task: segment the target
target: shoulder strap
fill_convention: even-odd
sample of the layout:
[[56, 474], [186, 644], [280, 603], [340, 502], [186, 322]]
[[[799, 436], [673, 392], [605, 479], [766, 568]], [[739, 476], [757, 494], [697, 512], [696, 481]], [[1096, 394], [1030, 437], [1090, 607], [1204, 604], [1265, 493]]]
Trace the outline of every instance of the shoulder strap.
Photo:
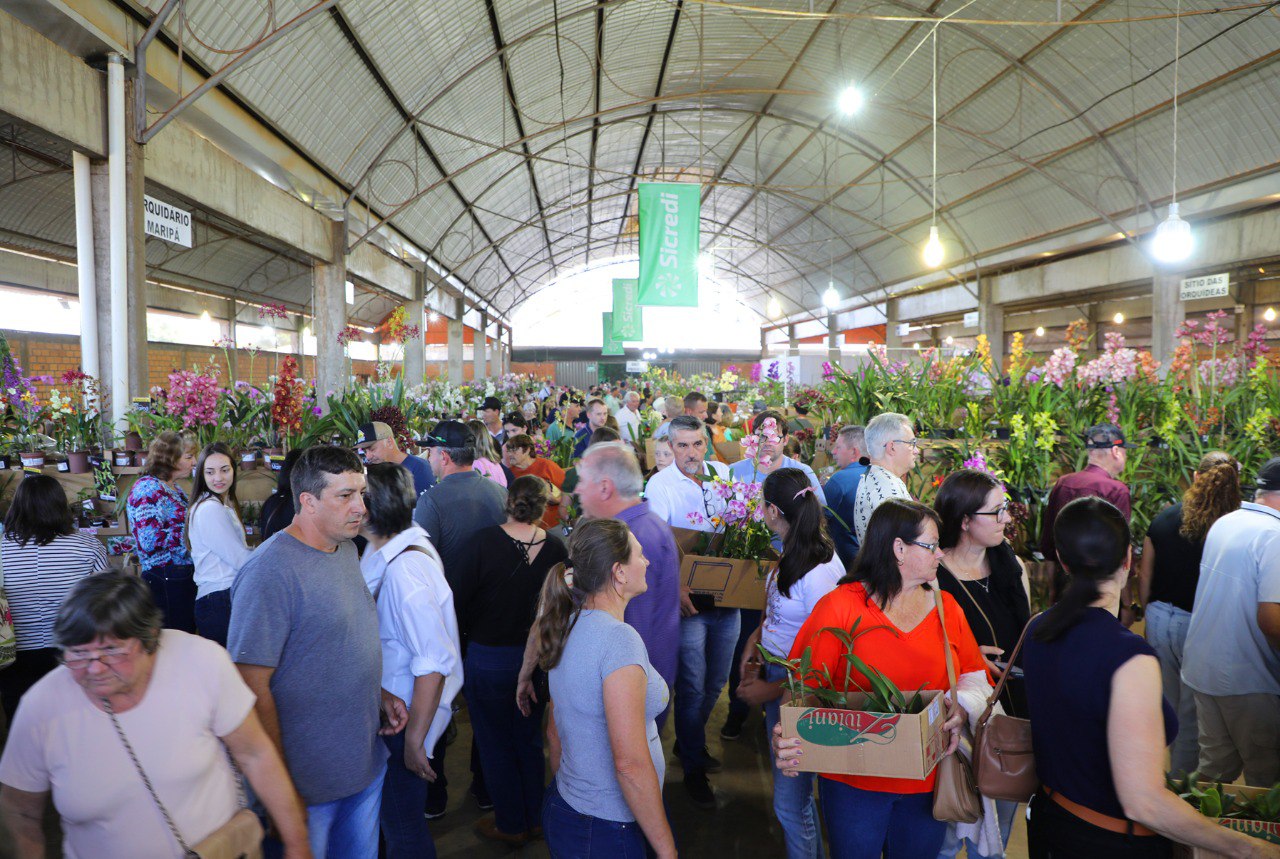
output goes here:
[[988, 700], [987, 705], [978, 723], [980, 728], [985, 725], [991, 715], [994, 705], [1004, 690], [1012, 668], [1022, 647], [1032, 622], [1044, 612], [1041, 612], [1029, 620], [1025, 626], [1013, 651], [1006, 663], [1008, 667], [1000, 678]]
[[424, 547], [414, 544], [410, 544], [403, 549], [395, 556], [389, 560], [393, 561], [397, 559], [402, 555], [410, 551], [417, 551], [430, 557], [434, 558], [433, 553]]
[[935, 584], [933, 588], [934, 598], [943, 633], [948, 680], [953, 700], [957, 700], [957, 677], [946, 624], [941, 588]]
[[149, 778], [141, 766], [132, 746], [129, 742], [119, 723], [112, 707], [107, 699], [103, 699], [103, 704], [117, 734], [127, 752], [129, 757], [152, 799], [160, 811], [169, 829], [181, 848], [185, 859], [199, 859], [198, 855], [187, 843], [179, 832], [167, 809], [158, 796]]

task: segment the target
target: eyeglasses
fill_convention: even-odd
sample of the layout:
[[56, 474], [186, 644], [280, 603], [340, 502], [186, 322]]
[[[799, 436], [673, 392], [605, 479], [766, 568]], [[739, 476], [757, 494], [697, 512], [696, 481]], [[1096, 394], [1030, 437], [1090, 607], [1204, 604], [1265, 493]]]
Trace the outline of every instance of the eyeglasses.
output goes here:
[[69, 669], [76, 670], [87, 668], [93, 661], [100, 661], [103, 665], [112, 666], [122, 663], [130, 657], [133, 651], [133, 647], [114, 647], [92, 652], [81, 652], [65, 651], [59, 655], [58, 660]]
[[930, 543], [916, 540], [912, 540], [910, 541], [905, 541], [910, 545], [914, 545], [925, 549], [931, 553], [936, 552], [940, 544], [937, 542]]
[[919, 448], [919, 443], [918, 439], [912, 439], [908, 440], [900, 439], [894, 439], [892, 443], [900, 443], [905, 444], [909, 446], [918, 450]]
[[999, 521], [1007, 516], [1009, 512], [1009, 502], [1004, 502], [998, 506], [995, 510], [989, 511], [975, 511], [972, 515], [994, 516]]

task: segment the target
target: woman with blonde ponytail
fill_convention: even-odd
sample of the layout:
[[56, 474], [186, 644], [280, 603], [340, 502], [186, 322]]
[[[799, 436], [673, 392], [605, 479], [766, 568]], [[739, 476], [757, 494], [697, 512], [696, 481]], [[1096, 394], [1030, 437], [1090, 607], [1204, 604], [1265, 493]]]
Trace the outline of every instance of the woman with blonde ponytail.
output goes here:
[[552, 856], [609, 856], [625, 859], [645, 856], [645, 840], [658, 858], [677, 855], [660, 794], [666, 764], [654, 719], [667, 705], [669, 693], [665, 682], [650, 664], [641, 636], [623, 621], [625, 607], [632, 598], [646, 591], [646, 561], [639, 543], [624, 523], [611, 519], [590, 519], [575, 529], [568, 543], [569, 561], [552, 567], [543, 586], [540, 613], [529, 640], [540, 666], [548, 672], [551, 697], [547, 730], [553, 779], [547, 790], [542, 813], [544, 834]]
[[1188, 773], [1198, 769], [1198, 737], [1196, 708], [1193, 690], [1181, 682], [1183, 653], [1199, 578], [1199, 570], [1208, 531], [1219, 518], [1241, 507], [1239, 464], [1229, 453], [1214, 450], [1203, 457], [1181, 502], [1168, 507], [1151, 520], [1138, 568], [1141, 604], [1145, 607], [1146, 637], [1159, 657], [1164, 694], [1178, 713], [1180, 729], [1171, 750], [1171, 772]]

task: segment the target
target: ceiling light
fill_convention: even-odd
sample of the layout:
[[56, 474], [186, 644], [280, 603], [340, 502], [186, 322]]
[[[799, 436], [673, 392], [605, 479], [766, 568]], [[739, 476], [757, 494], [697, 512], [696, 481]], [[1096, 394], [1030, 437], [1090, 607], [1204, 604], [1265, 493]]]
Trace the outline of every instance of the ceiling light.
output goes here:
[[428, 314], [428, 320], [430, 324], [435, 324], [440, 318], [438, 312], [433, 311]]
[[1170, 204], [1168, 216], [1155, 230], [1151, 245], [1153, 255], [1159, 262], [1172, 263], [1182, 262], [1190, 256], [1194, 243], [1189, 224], [1178, 215], [1178, 204], [1175, 202]]
[[270, 338], [274, 336], [275, 332], [273, 327], [269, 325], [265, 324], [261, 326], [261, 331], [264, 337]]
[[208, 310], [203, 310], [200, 316], [201, 321], [207, 323], [211, 322], [211, 315]]
[[856, 85], [850, 84], [840, 93], [838, 100], [838, 106], [842, 113], [849, 115], [855, 113], [863, 106], [864, 100], [862, 92]]
[[929, 237], [923, 249], [922, 258], [925, 264], [931, 268], [937, 268], [943, 261], [945, 254], [944, 248], [940, 240], [937, 226], [935, 225], [930, 227]]
[[1122, 312], [1118, 312], [1114, 314], [1113, 319], [1114, 324], [1119, 325], [1123, 324], [1125, 321], [1125, 317]]
[[767, 307], [767, 315], [772, 318], [776, 318], [782, 314], [782, 308], [780, 300], [775, 295], [768, 300]]
[[1264, 319], [1268, 322], [1271, 322], [1275, 321], [1277, 315], [1276, 310], [1272, 307], [1268, 307], [1265, 311], [1263, 315]]
[[1038, 326], [1034, 332], [1037, 337], [1043, 337], [1045, 333], [1045, 328], [1042, 326]]
[[825, 307], [830, 310], [834, 309], [840, 302], [840, 297], [833, 284], [829, 282], [829, 286], [822, 296], [822, 300]]
[[954, 344], [954, 337], [949, 335], [945, 339], [945, 344], [949, 346]]
[[912, 348], [917, 351], [921, 348], [920, 343], [921, 342], [917, 341], [912, 344]]
[[305, 326], [302, 331], [302, 335], [304, 339], [312, 336], [312, 332], [309, 326]]
[[1263, 267], [1259, 267], [1258, 270], [1259, 274], [1266, 274], [1266, 269]]

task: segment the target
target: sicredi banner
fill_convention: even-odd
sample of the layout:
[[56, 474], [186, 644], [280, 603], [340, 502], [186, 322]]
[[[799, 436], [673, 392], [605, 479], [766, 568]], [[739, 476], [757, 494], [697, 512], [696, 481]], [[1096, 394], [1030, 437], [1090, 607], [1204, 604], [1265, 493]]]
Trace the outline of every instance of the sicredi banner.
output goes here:
[[638, 188], [639, 252], [639, 305], [651, 306], [697, 307], [698, 303], [698, 282], [697, 259], [699, 247], [701, 185], [689, 183], [640, 183]]
[[613, 298], [612, 317], [614, 338], [620, 341], [638, 341], [643, 339], [642, 311], [638, 302], [638, 280], [633, 278], [615, 278], [612, 282]]
[[144, 230], [147, 235], [156, 237], [168, 242], [190, 248], [192, 247], [192, 218], [191, 213], [177, 208], [152, 197], [144, 195]]
[[1229, 273], [1219, 273], [1210, 275], [1184, 279], [1180, 283], [1180, 300], [1186, 301], [1209, 298], [1225, 297], [1229, 295]]

